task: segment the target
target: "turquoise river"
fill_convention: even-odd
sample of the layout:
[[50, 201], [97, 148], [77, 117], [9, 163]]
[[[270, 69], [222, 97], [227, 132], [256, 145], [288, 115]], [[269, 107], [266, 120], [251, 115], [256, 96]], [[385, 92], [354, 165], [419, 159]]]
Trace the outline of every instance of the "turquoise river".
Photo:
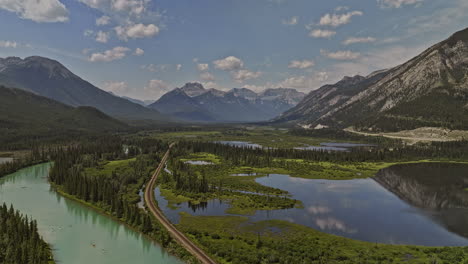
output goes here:
[[50, 164], [42, 164], [21, 170], [15, 173], [0, 179], [0, 203], [11, 204], [22, 213], [37, 220], [40, 234], [52, 247], [56, 263], [77, 264], [87, 263], [92, 264], [124, 264], [133, 263], [144, 264], [148, 263], [161, 264], [183, 263], [178, 259], [165, 252], [164, 249], [124, 225], [77, 202], [64, 198], [50, 188], [47, 178]]

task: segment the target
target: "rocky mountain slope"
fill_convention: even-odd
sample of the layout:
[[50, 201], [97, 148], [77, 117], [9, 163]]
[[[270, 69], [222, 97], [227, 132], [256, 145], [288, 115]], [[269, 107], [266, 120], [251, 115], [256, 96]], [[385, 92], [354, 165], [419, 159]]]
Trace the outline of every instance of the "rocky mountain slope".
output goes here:
[[418, 56], [403, 64], [388, 70], [379, 71], [367, 76], [346, 77], [341, 81], [333, 85], [326, 85], [312, 92], [295, 107], [275, 119], [275, 123], [292, 123], [311, 128], [327, 126], [340, 128], [352, 126], [362, 130], [387, 131], [396, 131], [427, 126], [440, 127], [445, 127], [453, 129], [468, 129], [468, 29], [456, 33], [446, 40], [431, 47]]
[[91, 106], [96, 108], [107, 114], [124, 119], [139, 119], [160, 120], [165, 118], [160, 113], [111, 94], [98, 88], [74, 74], [69, 70], [57, 61], [42, 57], [34, 56], [23, 59], [16, 57], [0, 58], [0, 85], [18, 88], [49, 98], [53, 99], [71, 106]]
[[245, 88], [235, 88], [228, 91], [222, 91], [214, 89], [205, 89], [200, 83], [188, 83], [180, 88], [176, 88], [163, 96], [156, 102], [148, 107], [158, 110], [163, 113], [172, 115], [182, 119], [191, 121], [214, 122], [246, 122], [263, 121], [268, 120], [289, 109], [297, 104], [305, 95], [293, 89], [278, 88], [276, 89], [268, 89], [260, 93], [255, 92]]

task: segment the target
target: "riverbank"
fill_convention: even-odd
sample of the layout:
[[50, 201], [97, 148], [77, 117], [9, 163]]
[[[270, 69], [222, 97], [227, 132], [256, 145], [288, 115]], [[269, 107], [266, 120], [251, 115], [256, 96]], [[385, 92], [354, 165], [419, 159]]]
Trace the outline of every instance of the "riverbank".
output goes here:
[[83, 200], [73, 195], [67, 193], [59, 186], [51, 182], [49, 182], [56, 192], [62, 196], [68, 199], [72, 200], [81, 204], [95, 211], [96, 212], [124, 225], [128, 228], [134, 231], [139, 233], [155, 243], [160, 246], [167, 250], [170, 254], [183, 260], [187, 263], [197, 263], [195, 259], [187, 252], [180, 246], [175, 246], [179, 244], [172, 243], [169, 245], [163, 246], [161, 239], [156, 237], [153, 235], [143, 233], [139, 228], [132, 225], [127, 219], [123, 218], [119, 218], [115, 216], [112, 212], [101, 207], [97, 205]]

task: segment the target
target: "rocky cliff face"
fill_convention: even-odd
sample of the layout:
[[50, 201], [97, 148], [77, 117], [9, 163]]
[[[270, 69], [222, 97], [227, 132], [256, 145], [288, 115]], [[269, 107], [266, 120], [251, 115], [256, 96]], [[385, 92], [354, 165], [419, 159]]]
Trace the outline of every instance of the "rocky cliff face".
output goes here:
[[[345, 78], [341, 81], [333, 85], [327, 85], [311, 93], [298, 105], [275, 120], [277, 122], [292, 122], [313, 127], [319, 124], [336, 127], [357, 126], [362, 129], [395, 130], [425, 126], [446, 126], [456, 128], [466, 128], [464, 116], [467, 116], [468, 80], [468, 29], [456, 33], [448, 39], [433, 46], [408, 62], [394, 68], [374, 73], [366, 77], [358, 76]], [[440, 111], [433, 111], [430, 115], [424, 107], [428, 105], [446, 110]], [[450, 120], [454, 113], [456, 119]], [[438, 103], [442, 97], [443, 104]]]

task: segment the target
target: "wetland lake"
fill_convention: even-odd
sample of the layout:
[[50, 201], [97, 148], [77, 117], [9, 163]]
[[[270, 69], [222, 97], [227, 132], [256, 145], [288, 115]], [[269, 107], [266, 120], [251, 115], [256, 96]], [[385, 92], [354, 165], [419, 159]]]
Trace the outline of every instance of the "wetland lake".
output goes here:
[[[248, 217], [252, 222], [275, 219], [283, 220], [307, 226], [328, 233], [359, 240], [390, 244], [405, 244], [431, 246], [468, 246], [468, 190], [468, 164], [446, 164], [422, 163], [416, 164], [397, 165], [382, 170], [373, 178], [337, 181], [329, 180], [315, 180], [291, 177], [287, 175], [275, 174], [260, 177], [255, 180], [263, 185], [288, 191], [292, 198], [302, 201], [304, 208], [257, 211]], [[196, 205], [187, 202], [179, 204], [175, 207], [168, 207], [168, 203], [157, 188], [155, 194], [159, 206], [173, 223], [179, 223], [179, 212], [186, 212], [193, 215], [214, 216], [230, 215], [224, 212], [230, 207], [228, 202], [215, 199]]]

